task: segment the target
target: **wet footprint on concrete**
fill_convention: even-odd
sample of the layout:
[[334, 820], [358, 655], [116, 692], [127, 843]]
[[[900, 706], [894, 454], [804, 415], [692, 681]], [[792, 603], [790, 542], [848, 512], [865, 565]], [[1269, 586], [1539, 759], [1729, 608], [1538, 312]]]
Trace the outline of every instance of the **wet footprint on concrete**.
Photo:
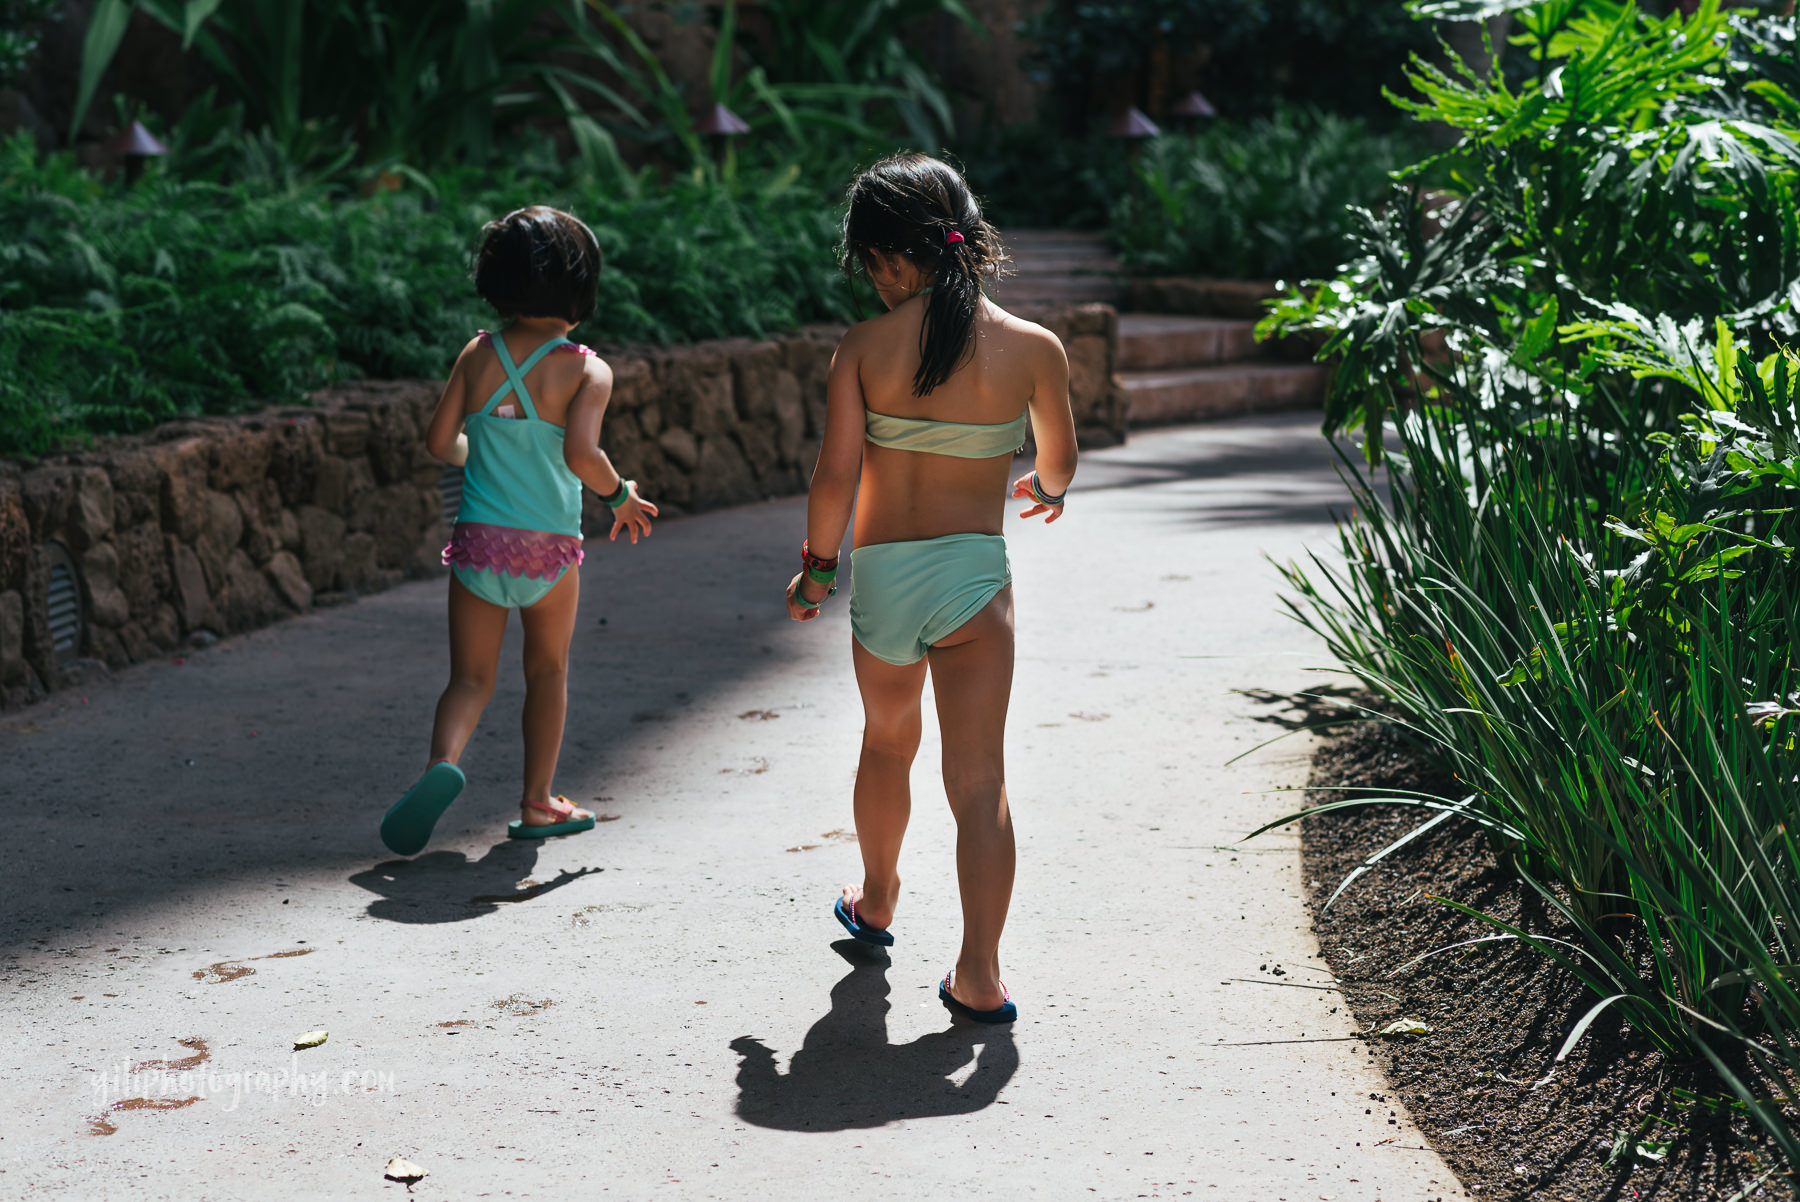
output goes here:
[[[108, 1106], [103, 1113], [90, 1119], [89, 1134], [99, 1136], [114, 1134], [119, 1128], [107, 1115], [135, 1111], [165, 1111], [185, 1108], [201, 1100], [198, 1095], [185, 1098], [143, 1097], [123, 1099]], [[191, 1050], [194, 1054], [186, 1057], [147, 1060], [135, 1063], [130, 1070], [134, 1074], [146, 1072], [186, 1072], [198, 1067], [209, 1059], [210, 1053], [207, 1041], [201, 1036], [178, 1039], [180, 1045]]]
[[[193, 1096], [182, 1099], [163, 1099], [141, 1098], [124, 1099], [111, 1105], [106, 1113], [130, 1111], [166, 1111], [184, 1108], [200, 1101], [200, 1097]], [[99, 1136], [115, 1134], [118, 1127], [103, 1114], [90, 1120], [90, 1134]]]
[[592, 924], [592, 916], [599, 913], [618, 912], [626, 913], [643, 911], [644, 907], [640, 905], [617, 903], [611, 904], [600, 904], [585, 906], [571, 915], [573, 924], [579, 926], [588, 926]]
[[534, 1000], [530, 999], [521, 994], [515, 994], [491, 1004], [494, 1009], [511, 1016], [523, 1016], [541, 1012], [554, 1004], [551, 999]]
[[192, 975], [195, 980], [211, 983], [220, 983], [239, 979], [255, 973], [255, 969], [248, 967], [249, 962], [294, 957], [310, 954], [315, 948], [299, 948], [244, 960], [231, 960], [214, 963], [205, 970], [197, 970]]

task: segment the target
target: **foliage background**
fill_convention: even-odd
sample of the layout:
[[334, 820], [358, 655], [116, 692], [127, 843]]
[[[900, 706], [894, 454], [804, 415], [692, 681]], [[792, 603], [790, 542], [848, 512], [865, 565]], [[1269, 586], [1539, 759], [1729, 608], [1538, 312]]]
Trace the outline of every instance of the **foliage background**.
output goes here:
[[[1404, 109], [1455, 128], [1460, 140], [1435, 163], [1449, 193], [1430, 221], [1404, 186], [1382, 213], [1362, 212], [1362, 254], [1335, 277], [1289, 294], [1264, 329], [1321, 335], [1335, 367], [1326, 428], [1361, 431], [1365, 463], [1345, 462], [1358, 515], [1340, 528], [1341, 561], [1289, 567], [1293, 608], [1466, 793], [1394, 798], [1430, 812], [1424, 828], [1454, 819], [1473, 823], [1543, 901], [1582, 933], [1577, 945], [1499, 923], [1495, 938], [1524, 940], [1577, 975], [1597, 998], [1568, 1041], [1596, 1022], [1626, 1021], [1663, 1048], [1709, 1061], [1730, 1093], [1800, 1167], [1794, 1096], [1800, 1079], [1800, 841], [1792, 825], [1800, 778], [1800, 576], [1800, 359], [1790, 347], [1800, 289], [1800, 94], [1793, 19], [1723, 13], [1715, 0], [1667, 18], [1601, 0], [1515, 4], [1525, 65], [1489, 79], [1416, 61]], [[1432, 0], [1417, 7], [1455, 16], [1476, 5]]]

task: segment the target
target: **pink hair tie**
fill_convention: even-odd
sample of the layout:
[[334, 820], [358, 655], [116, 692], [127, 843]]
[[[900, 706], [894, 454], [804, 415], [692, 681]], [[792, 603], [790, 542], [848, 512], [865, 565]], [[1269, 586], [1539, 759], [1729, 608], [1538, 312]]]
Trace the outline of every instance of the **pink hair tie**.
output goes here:
[[946, 243], [961, 243], [966, 242], [963, 234], [958, 231], [952, 230], [946, 236]]

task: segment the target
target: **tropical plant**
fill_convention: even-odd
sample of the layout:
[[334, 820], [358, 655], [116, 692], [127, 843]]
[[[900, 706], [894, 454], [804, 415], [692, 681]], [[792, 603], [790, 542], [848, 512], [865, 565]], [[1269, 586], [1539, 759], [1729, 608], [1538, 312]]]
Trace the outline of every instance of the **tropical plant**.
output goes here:
[[1460, 17], [1510, 10], [1526, 60], [1504, 76], [1414, 62], [1409, 112], [1456, 128], [1461, 139], [1436, 162], [1451, 195], [1428, 221], [1415, 194], [1402, 188], [1383, 214], [1360, 213], [1362, 254], [1335, 277], [1289, 294], [1264, 326], [1266, 333], [1321, 332], [1335, 361], [1326, 427], [1361, 431], [1366, 463], [1345, 460], [1357, 514], [1340, 528], [1341, 566], [1322, 558], [1288, 569], [1292, 610], [1466, 789], [1460, 796], [1395, 798], [1477, 826], [1580, 939], [1564, 943], [1523, 927], [1504, 928], [1572, 970], [1598, 995], [1562, 1052], [1610, 1007], [1662, 1047], [1704, 1057], [1798, 1167], [1793, 1099], [1800, 1084], [1800, 841], [1793, 826], [1800, 789], [1800, 616], [1800, 360], [1789, 347], [1800, 289], [1800, 109], [1791, 57], [1795, 21], [1722, 13], [1716, 0], [1665, 17], [1598, 0], [1420, 5]]
[[583, 90], [607, 95], [590, 74], [550, 58], [553, 51], [590, 45], [592, 32], [577, 10], [560, 0], [97, 0], [86, 34], [72, 129], [78, 129], [134, 12], [143, 12], [175, 31], [212, 68], [226, 104], [242, 105], [249, 129], [265, 129], [290, 158], [305, 162], [336, 159], [347, 147], [374, 169], [403, 165], [420, 170], [463, 161], [484, 162], [500, 130], [534, 117], [559, 114], [591, 167], [617, 165], [607, 136], [575, 100]]
[[1166, 61], [1171, 75], [1191, 76], [1227, 116], [1248, 117], [1290, 102], [1313, 105], [1340, 112], [1386, 118], [1383, 87], [1399, 86], [1409, 54], [1435, 50], [1433, 34], [1390, 0], [1056, 0], [1022, 23], [1021, 31], [1033, 46], [1036, 71], [1064, 112], [1066, 129], [1080, 128], [1094, 116], [1097, 99], [1110, 98], [1122, 87], [1143, 105], [1156, 60]]
[[57, 11], [59, 0], [0, 0], [0, 88], [11, 86], [22, 74], [39, 41], [37, 30], [43, 23], [60, 15]]
[[306, 391], [343, 377], [427, 377], [444, 372], [472, 330], [495, 319], [472, 292], [468, 257], [480, 224], [523, 203], [558, 203], [586, 219], [601, 242], [605, 264], [597, 314], [575, 337], [605, 344], [769, 335], [805, 322], [848, 317], [849, 298], [828, 254], [794, 254], [793, 246], [829, 247], [837, 231], [832, 204], [785, 172], [746, 173], [732, 186], [699, 171], [629, 196], [580, 176], [452, 171], [427, 177], [428, 186], [361, 198], [315, 184], [287, 187], [183, 181], [153, 170], [132, 190], [106, 189], [75, 167], [69, 154], [43, 158], [23, 134], [0, 146], [0, 418], [0, 454], [35, 454], [91, 434], [137, 430], [180, 415], [228, 412], [269, 401], [303, 399]]
[[1364, 121], [1313, 110], [1287, 109], [1245, 123], [1217, 122], [1194, 134], [1167, 134], [1147, 141], [1132, 164], [1132, 186], [1118, 189], [1112, 201], [1111, 230], [1128, 268], [1147, 274], [1196, 274], [1239, 277], [1314, 275], [1332, 270], [1349, 256], [1354, 223], [1345, 205], [1377, 203], [1390, 189], [1389, 173], [1416, 159], [1423, 143], [1416, 137], [1376, 132]]
[[[949, 98], [942, 84], [912, 51], [903, 34], [920, 22], [937, 16], [953, 19], [980, 38], [987, 32], [963, 0], [868, 0], [859, 4], [818, 4], [811, 0], [763, 0], [757, 10], [772, 32], [771, 43], [758, 54], [771, 78], [789, 86], [811, 86], [821, 101], [843, 101], [842, 116], [855, 122], [887, 127], [869, 108], [887, 102], [898, 119], [899, 128], [917, 149], [935, 150], [953, 135], [955, 123]], [[882, 89], [864, 99], [841, 89], [858, 87]]]

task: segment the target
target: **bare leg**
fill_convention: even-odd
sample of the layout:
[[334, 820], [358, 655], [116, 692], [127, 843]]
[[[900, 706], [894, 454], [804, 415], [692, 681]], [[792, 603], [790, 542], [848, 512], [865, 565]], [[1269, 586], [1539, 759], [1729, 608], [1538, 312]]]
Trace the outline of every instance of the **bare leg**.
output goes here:
[[499, 651], [507, 620], [507, 610], [478, 598], [452, 576], [449, 593], [450, 679], [436, 707], [429, 761], [457, 763], [494, 690]]
[[865, 710], [865, 726], [854, 792], [854, 819], [866, 874], [859, 895], [854, 886], [844, 889], [846, 899], [855, 898], [857, 917], [880, 929], [891, 925], [899, 894], [897, 861], [910, 814], [909, 773], [921, 739], [920, 701], [926, 673], [925, 661], [905, 666], [890, 665], [853, 642], [853, 660]]
[[[524, 670], [527, 694], [521, 719], [525, 754], [524, 800], [549, 804], [566, 718], [568, 654], [578, 605], [579, 579], [576, 568], [570, 567], [549, 594], [535, 604], [519, 611], [524, 634]], [[540, 810], [522, 809], [522, 821], [530, 826], [559, 820]], [[578, 810], [574, 816], [587, 816], [588, 811]]]
[[953, 996], [979, 1011], [996, 1008], [1003, 1004], [998, 947], [1010, 902], [1015, 866], [1015, 846], [1004, 776], [1003, 738], [1014, 664], [1012, 597], [1009, 586], [975, 617], [930, 650], [929, 659], [942, 737], [945, 790], [958, 826], [957, 863], [965, 930], [952, 985]]

